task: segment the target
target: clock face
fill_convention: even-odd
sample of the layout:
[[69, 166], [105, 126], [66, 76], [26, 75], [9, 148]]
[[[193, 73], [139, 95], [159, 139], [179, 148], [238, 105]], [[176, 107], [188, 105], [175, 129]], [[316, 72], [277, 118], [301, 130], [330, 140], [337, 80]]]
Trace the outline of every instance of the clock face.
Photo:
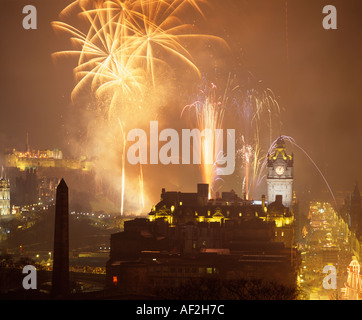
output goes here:
[[282, 175], [284, 172], [284, 167], [282, 166], [277, 166], [275, 170], [278, 175]]

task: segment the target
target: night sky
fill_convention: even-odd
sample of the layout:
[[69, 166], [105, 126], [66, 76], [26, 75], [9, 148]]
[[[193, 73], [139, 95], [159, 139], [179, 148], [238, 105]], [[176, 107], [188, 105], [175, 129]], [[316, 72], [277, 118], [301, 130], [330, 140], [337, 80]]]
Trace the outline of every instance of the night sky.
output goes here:
[[[199, 19], [197, 23], [200, 32], [219, 36], [226, 40], [231, 50], [226, 54], [220, 52], [214, 56], [215, 61], [206, 61], [206, 56], [194, 54], [203, 73], [211, 74], [216, 71], [221, 78], [230, 73], [237, 73], [247, 70], [258, 80], [273, 91], [282, 110], [281, 117], [282, 125], [280, 134], [291, 136], [313, 159], [320, 168], [334, 191], [343, 190], [352, 191], [357, 179], [362, 187], [362, 125], [361, 97], [362, 51], [362, 0], [323, 1], [317, 0], [211, 0], [209, 6], [203, 6], [206, 20]], [[71, 152], [69, 142], [69, 122], [75, 113], [70, 101], [70, 94], [74, 84], [72, 69], [76, 63], [69, 60], [53, 64], [51, 53], [69, 48], [69, 44], [64, 37], [56, 35], [49, 22], [58, 19], [59, 12], [72, 1], [58, 0], [33, 0], [29, 1], [0, 0], [1, 46], [1, 107], [0, 150], [10, 146], [23, 150], [28, 132], [31, 146], [36, 149], [59, 147], [67, 152]], [[295, 153], [295, 185], [298, 191], [310, 188], [315, 191], [325, 188], [323, 181], [311, 163], [297, 148], [287, 144], [288, 150]], [[38, 10], [38, 30], [24, 30], [22, 26], [22, 7], [32, 3]], [[322, 9], [329, 3], [337, 8], [337, 30], [325, 30], [322, 26]], [[192, 181], [184, 192], [194, 191], [196, 181]], [[289, 14], [286, 20], [286, 1]]]

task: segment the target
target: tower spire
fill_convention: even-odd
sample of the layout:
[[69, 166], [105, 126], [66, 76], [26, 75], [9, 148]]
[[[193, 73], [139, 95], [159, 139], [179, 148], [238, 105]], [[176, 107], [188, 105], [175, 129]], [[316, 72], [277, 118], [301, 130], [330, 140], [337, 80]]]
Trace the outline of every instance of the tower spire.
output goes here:
[[268, 188], [267, 193], [268, 203], [276, 202], [277, 196], [281, 196], [282, 198], [283, 205], [290, 208], [292, 204], [293, 198], [293, 182], [294, 176], [293, 171], [293, 156], [288, 154], [286, 150], [286, 146], [284, 138], [281, 134], [275, 144], [275, 149], [272, 153], [268, 155], [267, 168], [268, 171], [267, 176], [267, 182]]
[[52, 294], [57, 298], [66, 298], [69, 294], [69, 215], [68, 192], [68, 188], [64, 180], [62, 178], [56, 190], [55, 226], [54, 239], [54, 255], [53, 262], [52, 285]]

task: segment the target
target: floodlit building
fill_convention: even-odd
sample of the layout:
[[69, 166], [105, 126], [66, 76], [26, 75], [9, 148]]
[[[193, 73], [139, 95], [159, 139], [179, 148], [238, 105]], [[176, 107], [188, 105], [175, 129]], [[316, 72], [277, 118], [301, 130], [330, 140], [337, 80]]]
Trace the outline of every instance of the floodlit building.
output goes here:
[[347, 269], [348, 275], [347, 280], [345, 284], [345, 287], [341, 289], [342, 297], [340, 297], [344, 300], [362, 300], [362, 275], [360, 272], [360, 265], [355, 256], [353, 259]]
[[6, 216], [11, 214], [10, 201], [10, 185], [9, 181], [2, 177], [1, 179], [0, 177], [0, 216]]
[[77, 159], [67, 159], [63, 157], [63, 153], [60, 149], [46, 150], [27, 150], [26, 152], [15, 150], [17, 149], [13, 149], [5, 151], [5, 166], [8, 168], [17, 168], [23, 171], [29, 168], [63, 168], [75, 170], [89, 171], [92, 167], [92, 163], [84, 157]]

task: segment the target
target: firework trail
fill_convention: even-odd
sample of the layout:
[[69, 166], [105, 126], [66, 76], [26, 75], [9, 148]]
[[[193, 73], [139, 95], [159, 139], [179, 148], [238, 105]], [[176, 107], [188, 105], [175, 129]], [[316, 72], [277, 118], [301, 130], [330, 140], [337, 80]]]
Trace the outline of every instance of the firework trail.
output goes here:
[[[281, 138], [289, 142], [303, 152], [305, 156], [309, 159], [316, 169], [321, 176], [325, 183], [333, 199], [335, 206], [336, 209], [337, 207], [337, 203], [333, 192], [327, 180], [315, 162], [303, 148], [297, 144], [295, 140], [292, 137], [284, 135], [282, 135], [276, 139], [271, 145], [268, 151], [268, 154], [272, 154], [275, 149], [275, 147], [279, 138]], [[265, 159], [265, 163], [266, 165], [266, 161]]]
[[122, 150], [122, 182], [121, 201], [121, 215], [123, 215], [124, 211], [124, 203], [125, 185], [125, 169], [126, 147], [126, 134], [124, 128], [124, 126], [120, 120], [118, 119], [121, 130], [122, 136], [122, 141], [123, 145]]
[[245, 143], [244, 136], [241, 137], [242, 143], [241, 148], [237, 150], [236, 156], [240, 158], [242, 162], [242, 166], [244, 169], [244, 174], [242, 188], [243, 193], [242, 193], [247, 200], [251, 198], [255, 189], [259, 186], [264, 176], [260, 174], [263, 172], [261, 166], [262, 157], [260, 157], [260, 148], [258, 144], [258, 140], [256, 140], [255, 145], [252, 145]]
[[140, 164], [140, 171], [139, 178], [140, 196], [140, 202], [141, 210], [143, 210], [145, 206], [144, 191], [144, 182], [143, 173], [142, 164]]
[[238, 123], [237, 127], [239, 135], [238, 143], [239, 147], [236, 153], [237, 157], [241, 163], [242, 187], [242, 193], [246, 199], [252, 199], [265, 176], [263, 163], [265, 150], [267, 150], [271, 144], [273, 133], [273, 128], [278, 126], [280, 111], [279, 105], [272, 90], [268, 88], [266, 89], [262, 88], [260, 82], [256, 82], [252, 77], [249, 77], [246, 85], [239, 85], [237, 89], [232, 91], [232, 95], [229, 99], [229, 108], [235, 111], [236, 118]]
[[223, 124], [224, 114], [223, 101], [216, 96], [217, 88], [215, 84], [211, 83], [211, 85], [206, 87], [200, 91], [199, 97], [196, 101], [189, 105], [185, 106], [181, 114], [181, 118], [185, 110], [189, 109], [194, 111], [193, 115], [196, 120], [195, 127], [199, 129], [201, 133], [205, 133], [200, 147], [201, 151], [201, 162], [200, 167], [203, 183], [209, 184], [210, 188], [209, 198], [216, 190], [214, 188], [215, 182], [222, 179], [218, 177], [218, 161], [222, 158], [223, 153], [219, 151], [214, 160], [215, 150], [221, 150], [221, 139], [215, 137], [217, 129], [223, 129]]

